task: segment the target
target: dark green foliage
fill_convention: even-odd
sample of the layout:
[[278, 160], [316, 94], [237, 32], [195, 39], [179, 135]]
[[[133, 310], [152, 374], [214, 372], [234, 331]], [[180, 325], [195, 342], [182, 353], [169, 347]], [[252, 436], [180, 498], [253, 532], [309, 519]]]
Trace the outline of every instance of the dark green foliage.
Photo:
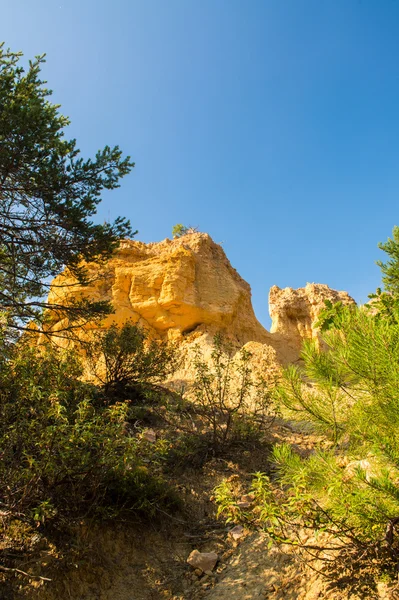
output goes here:
[[[99, 261], [110, 256], [121, 238], [132, 234], [129, 222], [119, 217], [114, 223], [95, 224], [91, 220], [101, 199], [102, 190], [118, 188], [120, 178], [126, 175], [134, 166], [129, 157], [123, 158], [120, 149], [106, 147], [98, 152], [93, 160], [83, 160], [79, 155], [75, 140], [64, 140], [64, 130], [70, 121], [59, 113], [59, 106], [49, 102], [50, 91], [40, 79], [40, 69], [45, 57], [37, 57], [25, 71], [20, 64], [21, 54], [5, 50], [0, 44], [0, 300], [0, 309], [8, 314], [9, 324], [17, 328], [24, 328], [26, 322], [33, 319], [40, 320], [44, 309], [52, 307], [42, 298], [48, 290], [48, 280], [58, 274], [66, 265], [79, 282], [85, 283], [87, 274], [80, 261]], [[111, 308], [106, 303], [84, 302], [61, 308], [71, 321], [109, 312]]]
[[[13, 349], [12, 356], [3, 362], [0, 374], [0, 447], [1, 451], [0, 472], [0, 537], [4, 542], [0, 551], [0, 570], [19, 568], [17, 548], [25, 562], [29, 556], [33, 540], [39, 536], [73, 538], [76, 526], [83, 520], [109, 519], [134, 515], [153, 516], [158, 509], [176, 506], [176, 498], [154, 467], [150, 469], [142, 463], [150, 451], [139, 434], [133, 435], [126, 428], [130, 405], [129, 401], [113, 403], [109, 406], [101, 407], [98, 402], [99, 389], [80, 380], [82, 369], [79, 359], [73, 352], [57, 350], [51, 347], [39, 349], [21, 346]], [[64, 546], [60, 541], [60, 552]]]
[[127, 322], [120, 328], [114, 325], [102, 332], [97, 332], [93, 341], [87, 345], [87, 355], [91, 372], [101, 384], [108, 399], [135, 397], [148, 393], [154, 386], [163, 382], [177, 368], [177, 356], [174, 346], [165, 342], [157, 340], [150, 340], [147, 333], [133, 323]]
[[126, 435], [125, 425], [129, 408], [129, 402], [119, 403], [100, 409], [96, 406], [96, 388], [79, 380], [81, 365], [75, 353], [48, 348], [41, 350], [25, 347], [18, 350], [2, 371], [0, 385], [0, 445], [2, 449], [0, 476], [2, 494], [1, 501], [3, 507], [12, 517], [17, 515], [29, 521], [61, 520], [106, 510], [108, 506], [108, 495], [118, 486], [131, 492], [131, 508], [145, 500], [135, 488], [135, 479], [139, 483], [142, 479], [137, 452], [137, 439]]

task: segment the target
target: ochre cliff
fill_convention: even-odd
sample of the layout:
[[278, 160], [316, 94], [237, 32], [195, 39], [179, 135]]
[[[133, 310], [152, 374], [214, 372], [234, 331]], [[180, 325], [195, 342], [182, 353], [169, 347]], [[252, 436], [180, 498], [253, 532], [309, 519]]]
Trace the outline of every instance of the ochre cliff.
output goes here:
[[269, 312], [272, 319], [271, 333], [278, 334], [281, 340], [286, 340], [287, 344], [299, 351], [304, 339], [319, 339], [319, 332], [316, 326], [321, 310], [325, 307], [325, 299], [334, 303], [341, 302], [346, 305], [356, 303], [345, 291], [336, 291], [323, 284], [308, 283], [305, 287], [296, 289], [296, 290], [289, 287], [282, 289], [277, 286], [271, 288], [269, 294]]
[[[66, 271], [54, 280], [49, 297], [49, 303], [62, 304], [73, 299], [88, 297], [93, 300], [112, 301], [115, 311], [100, 324], [103, 329], [113, 323], [120, 325], [129, 320], [147, 329], [152, 336], [175, 340], [181, 344], [183, 353], [190, 357], [192, 345], [200, 343], [205, 351], [210, 348], [213, 334], [221, 330], [239, 348], [248, 343], [257, 356], [268, 354], [270, 362], [286, 363], [297, 359], [302, 339], [317, 337], [316, 321], [325, 299], [347, 303], [353, 302], [346, 292], [337, 292], [322, 284], [309, 284], [299, 289], [272, 287], [269, 295], [270, 313], [273, 322], [270, 334], [257, 320], [252, 307], [250, 287], [231, 265], [222, 248], [205, 233], [191, 233], [176, 239], [147, 244], [126, 239], [105, 266], [89, 265], [88, 270], [93, 283], [84, 287], [76, 284]], [[48, 325], [53, 331], [62, 329], [65, 325], [53, 312]], [[98, 324], [89, 324], [88, 329], [98, 328]]]
[[[49, 303], [63, 303], [68, 298], [89, 297], [93, 299], [111, 301], [116, 311], [104, 321], [104, 327], [113, 322], [119, 324], [130, 320], [150, 329], [157, 335], [174, 339], [188, 334], [199, 328], [226, 330], [241, 345], [251, 340], [266, 341], [270, 335], [257, 320], [252, 307], [250, 287], [230, 264], [221, 246], [215, 244], [206, 233], [193, 233], [178, 239], [146, 244], [136, 241], [124, 241], [112, 259], [99, 271], [97, 266], [88, 266], [95, 282], [87, 287], [73, 286], [66, 272], [55, 279], [49, 298]], [[60, 326], [53, 321], [52, 327]]]

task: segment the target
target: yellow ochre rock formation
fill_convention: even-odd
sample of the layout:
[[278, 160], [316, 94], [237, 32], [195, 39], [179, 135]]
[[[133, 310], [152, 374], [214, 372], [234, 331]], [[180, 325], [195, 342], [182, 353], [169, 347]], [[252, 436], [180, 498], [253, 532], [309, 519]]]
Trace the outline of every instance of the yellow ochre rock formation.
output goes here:
[[241, 345], [251, 340], [266, 341], [270, 335], [257, 320], [252, 307], [250, 287], [230, 264], [222, 248], [205, 233], [192, 233], [177, 239], [148, 244], [129, 240], [123, 241], [115, 254], [100, 271], [98, 266], [89, 265], [90, 274], [96, 279], [89, 287], [74, 286], [66, 271], [55, 279], [49, 297], [49, 303], [64, 303], [66, 299], [88, 297], [94, 300], [107, 300], [112, 302], [115, 312], [105, 320], [104, 327], [113, 322], [120, 324], [129, 319], [148, 328], [161, 337], [175, 338], [189, 333], [202, 326], [217, 330], [227, 330]]
[[288, 287], [282, 289], [275, 285], [269, 291], [269, 312], [272, 319], [271, 333], [278, 334], [281, 340], [286, 340], [289, 345], [300, 350], [303, 339], [318, 339], [319, 332], [316, 326], [321, 310], [325, 307], [325, 299], [334, 303], [341, 302], [346, 305], [356, 303], [347, 292], [334, 290], [323, 284], [307, 283], [306, 287], [295, 289]]
[[[217, 244], [205, 233], [191, 233], [176, 239], [146, 244], [138, 241], [124, 240], [112, 258], [103, 266], [89, 265], [88, 270], [93, 282], [88, 286], [79, 286], [68, 274], [67, 270], [53, 281], [48, 303], [62, 304], [73, 299], [86, 298], [111, 301], [116, 311], [104, 320], [100, 327], [105, 328], [113, 323], [121, 325], [128, 320], [148, 329], [153, 336], [184, 342], [188, 346], [200, 338], [203, 345], [210, 345], [214, 332], [223, 331], [238, 348], [248, 343], [259, 349], [266, 344], [280, 362], [285, 363], [296, 359], [302, 338], [316, 337], [315, 322], [326, 298], [334, 301], [353, 302], [346, 292], [337, 292], [322, 284], [309, 284], [304, 288], [297, 289], [272, 287], [269, 300], [273, 324], [270, 334], [257, 320], [252, 307], [250, 287], [231, 265], [221, 246]], [[54, 330], [62, 329], [64, 322], [58, 322], [54, 312], [50, 317], [49, 326]]]

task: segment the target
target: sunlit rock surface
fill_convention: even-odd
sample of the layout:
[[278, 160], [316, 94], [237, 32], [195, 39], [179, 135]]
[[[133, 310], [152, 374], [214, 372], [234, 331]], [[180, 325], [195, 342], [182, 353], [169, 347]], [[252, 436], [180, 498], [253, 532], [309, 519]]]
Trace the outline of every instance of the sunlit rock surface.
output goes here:
[[119, 324], [131, 320], [149, 328], [160, 336], [174, 338], [186, 335], [203, 326], [207, 329], [225, 330], [241, 344], [251, 340], [266, 341], [270, 335], [257, 320], [252, 307], [250, 287], [230, 264], [222, 248], [205, 233], [193, 233], [178, 239], [146, 244], [135, 241], [124, 241], [112, 259], [98, 272], [98, 266], [89, 267], [96, 280], [90, 287], [72, 286], [67, 271], [55, 279], [49, 298], [49, 302], [63, 303], [67, 297], [87, 297], [98, 300], [110, 300], [116, 311], [105, 320], [104, 327], [113, 322]]
[[[315, 324], [326, 299], [347, 304], [355, 301], [345, 292], [338, 292], [323, 284], [309, 284], [299, 289], [271, 287], [269, 301], [272, 326], [270, 333], [257, 320], [252, 307], [250, 287], [231, 265], [223, 249], [204, 233], [191, 233], [176, 239], [147, 244], [130, 240], [123, 241], [113, 257], [103, 266], [89, 265], [88, 269], [93, 282], [88, 286], [80, 286], [66, 271], [54, 280], [49, 297], [49, 303], [63, 304], [73, 299], [86, 298], [111, 301], [116, 311], [99, 324], [89, 324], [85, 329], [105, 328], [114, 323], [118, 325], [131, 321], [148, 330], [151, 336], [176, 341], [180, 346], [184, 362], [178, 376], [182, 381], [192, 379], [192, 361], [194, 348], [199, 345], [204, 355], [210, 356], [213, 335], [220, 330], [237, 349], [246, 345], [253, 353], [255, 362], [274, 366], [298, 360], [302, 339], [317, 338], [318, 332]], [[65, 325], [54, 313], [50, 315], [48, 327], [54, 331], [61, 330]]]
[[282, 289], [277, 286], [271, 287], [269, 295], [269, 310], [272, 321], [271, 333], [276, 334], [290, 346], [300, 351], [303, 339], [319, 339], [319, 331], [316, 325], [321, 311], [325, 306], [325, 299], [334, 303], [341, 302], [346, 305], [356, 303], [345, 291], [336, 291], [323, 284], [308, 283], [305, 287], [296, 289], [289, 287]]

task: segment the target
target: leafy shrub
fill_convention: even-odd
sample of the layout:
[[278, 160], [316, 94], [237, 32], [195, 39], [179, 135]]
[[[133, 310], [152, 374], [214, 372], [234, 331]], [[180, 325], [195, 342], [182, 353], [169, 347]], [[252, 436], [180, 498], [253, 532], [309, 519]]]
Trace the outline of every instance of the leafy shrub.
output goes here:
[[203, 409], [203, 416], [210, 431], [212, 446], [215, 452], [222, 452], [228, 444], [243, 439], [250, 434], [259, 433], [273, 421], [273, 415], [271, 405], [271, 388], [264, 378], [254, 375], [251, 366], [252, 354], [244, 348], [240, 350], [238, 357], [235, 357], [234, 348], [218, 333], [214, 338], [210, 364], [204, 360], [198, 347], [194, 359], [195, 376], [194, 394], [197, 405]]
[[88, 344], [87, 352], [89, 367], [97, 382], [101, 384], [108, 399], [132, 397], [139, 396], [161, 383], [174, 372], [178, 363], [175, 348], [170, 344], [157, 340], [150, 340], [146, 332], [134, 324], [127, 322], [120, 329], [115, 325], [102, 332], [97, 332], [94, 340]]
[[3, 538], [8, 538], [11, 548], [16, 539], [17, 524], [38, 531], [69, 529], [82, 518], [110, 518], [121, 512], [139, 511], [152, 514], [160, 504], [174, 504], [175, 500], [169, 493], [163, 481], [141, 463], [140, 439], [126, 434], [126, 423], [130, 402], [126, 401], [99, 408], [96, 399], [98, 392], [95, 386], [82, 382], [79, 378], [82, 372], [80, 361], [74, 353], [49, 347], [40, 349], [22, 346], [14, 350], [13, 356], [4, 364], [0, 374], [0, 493], [1, 527]]
[[181, 237], [187, 233], [188, 229], [187, 227], [180, 223], [175, 225], [174, 225], [172, 229], [172, 234], [173, 238], [177, 238]]

